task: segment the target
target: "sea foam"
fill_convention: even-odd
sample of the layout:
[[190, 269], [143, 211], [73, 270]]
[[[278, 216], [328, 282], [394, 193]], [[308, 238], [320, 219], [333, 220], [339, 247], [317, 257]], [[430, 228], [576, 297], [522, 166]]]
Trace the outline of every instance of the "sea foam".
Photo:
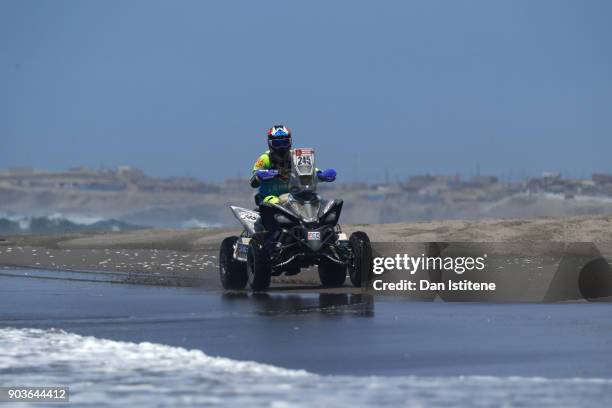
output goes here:
[[446, 377], [390, 376], [325, 376], [253, 362], [210, 356], [201, 351], [150, 343], [134, 343], [95, 338], [54, 330], [2, 328], [0, 332], [0, 385], [70, 386], [70, 406], [128, 406], [132, 407], [217, 406], [283, 407], [408, 406], [457, 406], [461, 407], [524, 406], [554, 407], [561, 406], [604, 406], [612, 397], [612, 380], [592, 378], [555, 379], [531, 377], [490, 377], [468, 376]]

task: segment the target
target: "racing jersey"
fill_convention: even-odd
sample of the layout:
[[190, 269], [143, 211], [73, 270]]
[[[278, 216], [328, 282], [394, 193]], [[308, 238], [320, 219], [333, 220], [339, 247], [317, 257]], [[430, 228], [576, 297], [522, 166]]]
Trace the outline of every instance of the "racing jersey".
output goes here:
[[290, 165], [290, 154], [287, 154], [287, 158], [283, 161], [273, 160], [272, 156], [268, 150], [260, 156], [254, 165], [252, 171], [254, 176], [257, 170], [268, 170], [273, 169], [279, 171], [280, 176], [270, 180], [257, 180], [259, 183], [251, 183], [251, 185], [258, 188], [258, 192], [263, 198], [271, 195], [278, 196], [289, 192], [289, 178], [291, 170]]

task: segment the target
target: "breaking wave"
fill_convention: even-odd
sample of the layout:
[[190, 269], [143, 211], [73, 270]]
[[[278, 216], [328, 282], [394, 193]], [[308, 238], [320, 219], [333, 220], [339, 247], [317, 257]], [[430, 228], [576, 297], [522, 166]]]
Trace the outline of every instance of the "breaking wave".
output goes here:
[[325, 376], [263, 364], [209, 356], [201, 351], [150, 343], [130, 343], [82, 336], [57, 330], [2, 328], [0, 332], [0, 383], [4, 385], [70, 386], [70, 406], [89, 406], [171, 407], [178, 406], [325, 407], [364, 406], [461, 406], [465, 407], [522, 406], [554, 407], [561, 406], [604, 406], [612, 396], [612, 379], [561, 379], [514, 377], [423, 377], [411, 376], [389, 377]]
[[85, 231], [119, 231], [141, 229], [145, 227], [139, 226], [113, 219], [106, 219], [99, 217], [75, 216], [67, 216], [60, 214], [53, 214], [48, 216], [31, 216], [7, 215], [0, 217], [0, 234], [25, 234], [48, 233], [80, 232]]
[[182, 221], [181, 227], [184, 228], [192, 229], [205, 228], [213, 228], [220, 227], [223, 225], [221, 224], [216, 222], [212, 222], [195, 218], [192, 218], [183, 222]]

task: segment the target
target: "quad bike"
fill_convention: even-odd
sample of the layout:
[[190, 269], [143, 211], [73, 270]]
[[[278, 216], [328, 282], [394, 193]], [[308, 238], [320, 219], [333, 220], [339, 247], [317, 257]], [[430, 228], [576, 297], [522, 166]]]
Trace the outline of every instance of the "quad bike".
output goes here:
[[324, 200], [316, 193], [317, 175], [314, 149], [291, 149], [291, 172], [289, 176], [290, 192], [282, 197], [280, 204], [261, 203], [256, 211], [234, 206], [229, 207], [245, 229], [240, 236], [226, 237], [221, 244], [219, 262], [221, 284], [226, 289], [244, 289], [248, 283], [251, 290], [256, 292], [265, 291], [269, 288], [272, 276], [297, 274], [304, 268], [316, 265], [322, 287], [343, 286], [348, 271], [353, 286], [360, 287], [371, 270], [372, 260], [372, 248], [367, 234], [360, 231], [354, 232], [348, 238], [337, 223], [344, 203], [341, 199]]

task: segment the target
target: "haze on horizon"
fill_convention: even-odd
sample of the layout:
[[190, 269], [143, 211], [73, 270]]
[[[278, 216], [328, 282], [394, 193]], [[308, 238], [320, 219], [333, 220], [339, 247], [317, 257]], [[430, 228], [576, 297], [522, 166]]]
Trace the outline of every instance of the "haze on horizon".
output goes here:
[[253, 162], [265, 148], [265, 132], [272, 123], [286, 123], [294, 132], [295, 145], [316, 147], [320, 167], [337, 167], [340, 180], [382, 180], [386, 174], [395, 179], [418, 173], [474, 173], [478, 162], [482, 173], [510, 177], [554, 170], [572, 176], [589, 176], [592, 171], [612, 172], [612, 26], [612, 2], [601, 0], [577, 1], [343, 1], [331, 2], [237, 1], [215, 2], [183, 1], [4, 1], [0, 5], [0, 169], [21, 166], [58, 170], [80, 165], [96, 168], [128, 164], [157, 176], [189, 175], [208, 180], [248, 176]]

